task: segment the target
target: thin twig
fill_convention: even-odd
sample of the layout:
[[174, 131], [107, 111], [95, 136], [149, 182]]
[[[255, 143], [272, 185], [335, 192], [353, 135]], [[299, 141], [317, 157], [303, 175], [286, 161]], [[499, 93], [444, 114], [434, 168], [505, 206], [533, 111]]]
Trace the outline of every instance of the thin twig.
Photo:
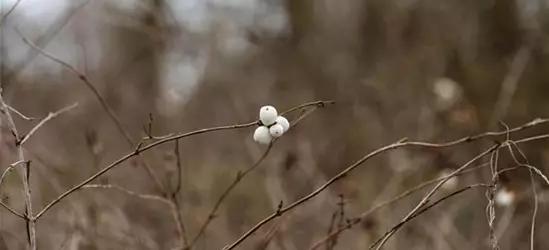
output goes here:
[[177, 140], [175, 141], [174, 152], [176, 156], [176, 166], [177, 170], [176, 175], [176, 186], [174, 189], [173, 194], [176, 195], [181, 191], [182, 185], [182, 165], [181, 154], [179, 148], [179, 140]]
[[[415, 208], [410, 211], [400, 222], [404, 222], [410, 219], [415, 214], [423, 207], [428, 203], [431, 198], [445, 182], [478, 160], [498, 149], [502, 145], [497, 144], [486, 150], [478, 155], [445, 177], [444, 179], [437, 183], [437, 185], [428, 192], [421, 201], [417, 204]], [[382, 248], [389, 238], [396, 233], [396, 230], [390, 230], [381, 238], [373, 243], [368, 249], [373, 249], [375, 246], [377, 250]]]
[[229, 186], [221, 195], [212, 209], [209, 214], [205, 222], [203, 223], [198, 232], [186, 249], [192, 249], [192, 248], [203, 234], [208, 226], [213, 220], [216, 216], [217, 211], [220, 207], [223, 202], [242, 179], [260, 165], [267, 156], [271, 149], [273, 144], [271, 143], [262, 155], [254, 164], [243, 171], [239, 171], [236, 176], [234, 180]]
[[498, 162], [499, 160], [499, 149], [497, 149], [492, 152], [490, 160], [490, 170], [492, 175], [491, 178], [491, 187], [486, 190], [486, 196], [488, 200], [488, 203], [486, 207], [486, 216], [488, 221], [489, 233], [489, 238], [492, 244], [492, 250], [496, 250], [500, 249], [499, 244], [497, 238], [495, 234], [494, 223], [496, 219], [495, 202], [495, 196], [498, 190], [499, 178]]
[[3, 25], [9, 16], [23, 0], [18, 0], [8, 11], [1, 19], [0, 22], [0, 29], [2, 29]]
[[[398, 230], [408, 222], [412, 220], [427, 211], [439, 204], [445, 200], [463, 192], [472, 188], [482, 187], [486, 188], [491, 186], [489, 185], [484, 184], [480, 183], [482, 184], [477, 184], [468, 186], [455, 191], [439, 199], [432, 203], [427, 205], [427, 204], [422, 208], [418, 210], [413, 214], [411, 216], [407, 217], [392, 227], [385, 233], [385, 237], [381, 238], [379, 239], [385, 239], [386, 236], [393, 234], [390, 232], [395, 232]], [[378, 242], [376, 242], [372, 245], [374, 245]]]
[[[321, 246], [324, 243], [343, 231], [350, 228], [359, 223], [372, 214], [380, 209], [390, 205], [405, 198], [414, 193], [424, 188], [443, 180], [447, 176], [442, 176], [435, 179], [430, 180], [422, 183], [405, 191], [391, 199], [380, 203], [372, 207], [358, 216], [354, 218], [349, 220], [348, 223], [338, 228], [330, 234], [323, 238], [319, 240], [308, 249], [310, 250], [314, 250]], [[485, 163], [470, 169], [465, 170], [455, 175], [457, 177], [474, 171], [485, 167], [489, 165], [489, 163]]]
[[524, 45], [516, 52], [509, 70], [504, 78], [497, 101], [494, 107], [495, 107], [491, 117], [490, 118], [488, 124], [488, 129], [492, 129], [492, 127], [496, 125], [498, 121], [505, 117], [509, 106], [516, 91], [517, 86], [525, 68], [530, 57], [530, 51], [528, 47]]
[[267, 248], [275, 235], [280, 225], [280, 221], [277, 223], [273, 223], [272, 227], [268, 230], [265, 234], [263, 238], [258, 245], [256, 249], [257, 250], [263, 250], [267, 249]]
[[[230, 130], [245, 128], [251, 127], [257, 125], [259, 121], [258, 120], [248, 123], [216, 127], [201, 129], [185, 133], [179, 134], [153, 142], [150, 144], [144, 146], [140, 145], [133, 151], [115, 161], [103, 169], [99, 171], [80, 183], [60, 195], [43, 208], [33, 219], [37, 219], [44, 215], [47, 211], [66, 197], [97, 178], [101, 176], [113, 168], [133, 157], [158, 146], [168, 142], [200, 134], [217, 131]], [[316, 102], [310, 105], [317, 105]], [[330, 101], [324, 101], [327, 102], [332, 102]]]
[[7, 107], [13, 112], [19, 116], [23, 119], [27, 121], [30, 121], [38, 119], [39, 118], [32, 117], [28, 117], [23, 114], [14, 108], [10, 106]]
[[[255, 225], [231, 244], [224, 247], [223, 250], [229, 250], [233, 249], [249, 237], [265, 224], [313, 198], [337, 181], [345, 176], [369, 159], [387, 151], [402, 147], [413, 146], [439, 148], [454, 146], [463, 143], [471, 142], [482, 138], [498, 136], [519, 131], [541, 124], [549, 122], [549, 119], [545, 119], [537, 118], [530, 122], [510, 130], [501, 132], [488, 132], [472, 136], [468, 136], [451, 142], [436, 144], [438, 143], [414, 142], [406, 142], [405, 140], [401, 140], [395, 143], [379, 148], [360, 159], [330, 179], [325, 183], [311, 193], [305, 196], [291, 204], [268, 216]], [[516, 142], [518, 143], [548, 138], [549, 138], [549, 134], [525, 138]]]
[[146, 200], [151, 200], [161, 202], [170, 206], [172, 205], [171, 201], [165, 198], [156, 195], [142, 194], [135, 192], [119, 186], [115, 185], [107, 184], [108, 185], [98, 184], [88, 184], [83, 186], [82, 185], [82, 189], [111, 189], [119, 191], [131, 196]]
[[[33, 210], [31, 194], [31, 190], [29, 182], [30, 165], [25, 159], [23, 147], [16, 142], [17, 156], [19, 162], [27, 162], [24, 169], [21, 171], [21, 178], [23, 185], [24, 196], [26, 207], [26, 215], [27, 227], [29, 238], [29, 246], [31, 250], [36, 250], [36, 227], [35, 222], [32, 218]], [[2, 96], [2, 91], [0, 88], [0, 104], [4, 112], [9, 127], [17, 142], [20, 138], [15, 124], [8, 106], [5, 102]]]
[[[23, 161], [18, 161], [16, 162], [11, 164], [5, 169], [0, 178], [0, 190], [3, 182], [3, 181], [7, 175], [12, 170], [18, 165], [22, 163], [27, 163]], [[5, 208], [13, 214], [22, 219], [27, 220], [27, 217], [26, 217], [13, 209], [6, 204], [2, 201], [0, 199], [0, 205]]]
[[[130, 147], [133, 147], [135, 144], [131, 136], [111, 107], [107, 103], [106, 101], [96, 88], [91, 82], [87, 76], [71, 65], [56, 57], [33, 44], [30, 40], [25, 37], [17, 30], [16, 30], [19, 34], [24, 42], [32, 48], [46, 57], [63, 66], [68, 69], [80, 79], [92, 92], [102, 107], [106, 112], [115, 124], [118, 130], [123, 136]], [[149, 176], [161, 193], [166, 194], [166, 190], [163, 185], [159, 178], [155, 174], [155, 173], [145, 160], [141, 159], [143, 163], [142, 165]]]
[[61, 114], [65, 112], [67, 112], [77, 107], [79, 103], [75, 103], [71, 105], [61, 109], [56, 112], [51, 113], [51, 111], [48, 115], [48, 116], [43, 119], [30, 130], [27, 134], [23, 135], [23, 136], [18, 143], [22, 146], [35, 132], [47, 122], [52, 119], [53, 119]]
[[[534, 173], [533, 169], [538, 171], [535, 172], [540, 174], [547, 182], [547, 177], [541, 173], [539, 169], [531, 165], [530, 164], [526, 156], [515, 142], [509, 140], [509, 145], [508, 149], [515, 163], [527, 166], [531, 183], [532, 192], [534, 197], [534, 206], [532, 214], [530, 233], [530, 250], [534, 250], [535, 230], [536, 220], [538, 209], [539, 204], [538, 203], [538, 196], [535, 184]], [[524, 159], [525, 163], [521, 163], [516, 157], [512, 148], [513, 146], [521, 156]]]
[[174, 210], [172, 212], [177, 225], [178, 232], [180, 236], [183, 248], [186, 248], [188, 244], [188, 239], [187, 239], [185, 226], [183, 221], [183, 217], [180, 204], [177, 197], [181, 190], [182, 184], [182, 176], [181, 178], [182, 171], [182, 167], [181, 156], [179, 148], [179, 140], [175, 140], [174, 152], [176, 156], [176, 165], [177, 169], [176, 180], [176, 186], [173, 191], [171, 197], [171, 201], [173, 205]]
[[13, 169], [18, 165], [22, 163], [25, 163], [25, 161], [18, 161], [16, 162], [11, 164], [5, 169], [0, 178], [0, 190], [2, 185], [4, 179], [7, 175]]

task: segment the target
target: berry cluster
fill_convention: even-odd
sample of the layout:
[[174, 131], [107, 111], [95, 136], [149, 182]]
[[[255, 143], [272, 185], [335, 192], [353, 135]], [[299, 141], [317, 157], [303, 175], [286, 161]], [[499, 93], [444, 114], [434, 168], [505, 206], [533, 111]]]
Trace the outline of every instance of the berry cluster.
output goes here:
[[254, 131], [253, 138], [256, 142], [260, 144], [267, 145], [271, 143], [273, 139], [281, 136], [290, 129], [290, 124], [286, 118], [278, 115], [277, 110], [272, 106], [263, 106], [260, 110], [259, 114], [261, 125]]

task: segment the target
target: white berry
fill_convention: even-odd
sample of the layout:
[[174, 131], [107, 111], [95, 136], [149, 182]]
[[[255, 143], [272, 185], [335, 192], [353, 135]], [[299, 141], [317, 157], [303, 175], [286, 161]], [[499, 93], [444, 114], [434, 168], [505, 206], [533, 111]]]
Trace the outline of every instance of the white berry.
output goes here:
[[269, 128], [270, 135], [273, 137], [278, 137], [282, 136], [284, 132], [284, 127], [279, 124], [275, 124]]
[[260, 120], [263, 124], [263, 125], [267, 126], [271, 125], [275, 123], [278, 115], [277, 110], [272, 106], [264, 106], [262, 107], [261, 107], [259, 115], [260, 116]]
[[254, 132], [253, 137], [254, 141], [255, 141], [260, 144], [267, 145], [271, 143], [272, 139], [272, 137], [269, 131], [269, 128], [268, 128], [264, 126], [259, 126]]
[[276, 119], [276, 123], [282, 126], [284, 130], [284, 132], [287, 132], [290, 126], [290, 124], [288, 120], [286, 118], [282, 116], [278, 116]]

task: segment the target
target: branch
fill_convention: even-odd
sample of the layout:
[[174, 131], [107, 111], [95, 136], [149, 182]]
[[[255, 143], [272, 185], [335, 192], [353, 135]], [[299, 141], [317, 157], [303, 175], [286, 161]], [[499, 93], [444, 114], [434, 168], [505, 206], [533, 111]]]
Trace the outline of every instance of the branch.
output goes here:
[[[1, 88], [0, 90], [0, 104], [6, 117], [7, 122], [10, 129], [15, 138], [18, 162], [27, 162], [24, 169], [21, 171], [21, 179], [23, 184], [24, 198], [26, 206], [26, 214], [25, 218], [27, 222], [27, 227], [29, 238], [29, 245], [31, 250], [36, 250], [36, 227], [35, 222], [32, 218], [33, 210], [32, 204], [31, 191], [29, 183], [30, 177], [30, 163], [25, 160], [24, 151], [22, 145], [16, 142], [20, 139], [17, 129], [10, 112], [9, 106], [5, 103], [3, 98]], [[16, 212], [8, 209], [13, 213]]]
[[[543, 119], [539, 118], [520, 126], [509, 130], [497, 132], [488, 132], [472, 136], [465, 137], [457, 140], [445, 143], [408, 142], [404, 139], [397, 142], [378, 149], [368, 154], [351, 165], [333, 177], [314, 191], [308, 195], [281, 209], [277, 212], [272, 214], [265, 218], [250, 229], [234, 242], [224, 247], [223, 250], [228, 250], [233, 249], [254, 233], [265, 224], [313, 198], [337, 181], [341, 179], [366, 161], [378, 155], [387, 151], [402, 147], [408, 147], [413, 146], [420, 147], [441, 148], [454, 146], [459, 144], [466, 143], [488, 137], [494, 137], [516, 132], [541, 124], [549, 122], [549, 119]], [[517, 143], [549, 138], [549, 134], [545, 135], [541, 135], [520, 140]]]
[[[427, 181], [420, 184], [405, 191], [391, 199], [380, 203], [372, 207], [358, 216], [348, 221], [348, 223], [338, 228], [323, 238], [317, 241], [309, 250], [314, 250], [321, 246], [321, 245], [340, 233], [345, 230], [350, 228], [359, 223], [367, 217], [382, 208], [390, 205], [405, 198], [414, 193], [426, 187], [439, 182], [443, 180], [447, 176], [443, 176], [438, 178]], [[455, 175], [456, 176], [460, 176], [474, 171], [480, 169], [489, 165], [489, 163], [485, 163], [470, 169], [465, 170]]]
[[8, 105], [8, 108], [13, 112], [19, 116], [23, 119], [27, 121], [29, 121], [34, 120], [39, 118], [28, 117], [23, 114], [14, 108]]
[[8, 11], [1, 19], [0, 22], [0, 30], [7, 19], [8, 17], [16, 8], [23, 0], [18, 0]]
[[192, 249], [192, 248], [205, 231], [208, 226], [213, 220], [216, 216], [217, 211], [223, 202], [228, 196], [229, 194], [246, 175], [247, 175], [260, 165], [267, 156], [271, 149], [273, 144], [270, 144], [268, 147], [259, 159], [259, 160], [255, 162], [252, 166], [248, 168], [243, 171], [239, 171], [235, 179], [229, 186], [222, 194], [219, 198], [214, 206], [208, 215], [207, 219], [202, 225], [199, 230], [197, 234], [193, 239], [190, 244], [186, 249]]
[[[16, 162], [11, 164], [5, 169], [0, 178], [0, 188], [1, 188], [4, 178], [6, 177], [8, 173], [18, 165], [22, 163], [27, 163], [22, 161], [18, 161]], [[13, 214], [22, 219], [26, 220], [29, 219], [25, 216], [16, 211], [0, 200], [0, 205], [9, 211]]]
[[49, 113], [48, 116], [43, 119], [28, 132], [30, 133], [25, 134], [17, 143], [21, 145], [22, 146], [35, 132], [47, 122], [65, 112], [67, 112], [77, 107], [79, 103], [74, 103], [76, 104], [71, 105], [59, 110], [59, 111], [53, 113]]
[[496, 104], [495, 104], [493, 113], [489, 120], [488, 125], [488, 129], [492, 129], [492, 127], [496, 125], [499, 120], [505, 117], [509, 106], [516, 91], [517, 86], [521, 76], [530, 57], [530, 51], [528, 47], [524, 45], [517, 51], [514, 58], [509, 70], [504, 78]]
[[173, 191], [171, 196], [171, 200], [173, 204], [174, 209], [172, 213], [176, 222], [179, 234], [180, 234], [181, 242], [183, 248], [186, 248], [188, 244], [188, 240], [186, 234], [186, 230], [183, 221], [181, 209], [177, 196], [180, 193], [182, 185], [182, 169], [181, 154], [179, 148], [179, 140], [175, 140], [174, 152], [176, 156], [176, 165], [177, 169], [176, 180], [176, 186]]
[[[17, 30], [16, 30], [22, 38], [23, 41], [32, 48], [46, 57], [55, 62], [58, 63], [68, 69], [80, 79], [92, 92], [104, 110], [115, 124], [117, 128], [131, 148], [136, 143], [132, 140], [131, 136], [115, 113], [113, 109], [108, 105], [106, 101], [95, 87], [91, 82], [87, 76], [71, 65], [56, 57], [33, 44], [30, 40], [25, 37]], [[152, 179], [156, 186], [165, 195], [166, 191], [162, 183], [152, 170], [152, 169], [144, 159], [142, 159], [144, 168], [148, 176]]]
[[383, 244], [382, 240], [386, 238], [390, 235], [391, 235], [398, 230], [408, 222], [412, 220], [427, 211], [439, 204], [445, 200], [472, 188], [482, 187], [486, 188], [491, 186], [490, 185], [482, 184], [476, 184], [474, 185], [468, 186], [460, 189], [449, 194], [441, 198], [430, 204], [425, 206], [421, 209], [419, 210], [415, 213], [408, 217], [407, 217], [400, 222], [395, 225], [385, 233], [383, 237], [379, 239], [370, 246], [370, 249], [381, 241]]
[[113, 185], [107, 184], [109, 185], [93, 184], [83, 185], [82, 189], [113, 189], [124, 193], [128, 195], [136, 197], [141, 199], [161, 202], [170, 206], [172, 205], [171, 201], [165, 198], [156, 195], [142, 194], [135, 192], [119, 186]]
[[[168, 142], [173, 141], [187, 137], [210, 132], [227, 130], [231, 130], [251, 127], [256, 125], [260, 122], [257, 120], [252, 122], [248, 123], [216, 127], [201, 129], [185, 133], [179, 134], [159, 140], [145, 146], [140, 145], [132, 152], [122, 157], [96, 173], [59, 196], [43, 208], [34, 218], [36, 220], [42, 216], [50, 209], [59, 202], [66, 197], [107, 172], [113, 168], [117, 166], [131, 158], [151, 149]], [[318, 105], [318, 102], [316, 102], [308, 105]], [[323, 101], [322, 102], [330, 103], [333, 101]]]
[[[454, 170], [451, 174], [447, 175], [444, 179], [437, 183], [437, 185], [428, 192], [421, 201], [417, 204], [415, 208], [406, 215], [401, 221], [401, 223], [407, 221], [423, 207], [428, 203], [430, 199], [443, 184], [448, 180], [478, 160], [491, 153], [498, 149], [502, 144], [497, 144], [486, 150], [477, 156], [466, 163], [456, 170]], [[381, 239], [370, 246], [369, 249], [371, 249], [377, 245], [376, 250], [379, 250], [396, 231], [397, 230], [391, 230]]]

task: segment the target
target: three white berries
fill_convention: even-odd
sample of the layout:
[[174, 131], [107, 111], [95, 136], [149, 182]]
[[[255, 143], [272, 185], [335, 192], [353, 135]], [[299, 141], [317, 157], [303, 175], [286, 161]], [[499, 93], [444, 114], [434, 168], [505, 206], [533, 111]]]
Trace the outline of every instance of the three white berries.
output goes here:
[[282, 116], [279, 116], [277, 110], [272, 106], [264, 106], [260, 108], [259, 117], [262, 125], [257, 128], [254, 132], [253, 137], [254, 141], [260, 144], [267, 145], [271, 143], [272, 139], [282, 136], [290, 128], [290, 124], [286, 118]]

